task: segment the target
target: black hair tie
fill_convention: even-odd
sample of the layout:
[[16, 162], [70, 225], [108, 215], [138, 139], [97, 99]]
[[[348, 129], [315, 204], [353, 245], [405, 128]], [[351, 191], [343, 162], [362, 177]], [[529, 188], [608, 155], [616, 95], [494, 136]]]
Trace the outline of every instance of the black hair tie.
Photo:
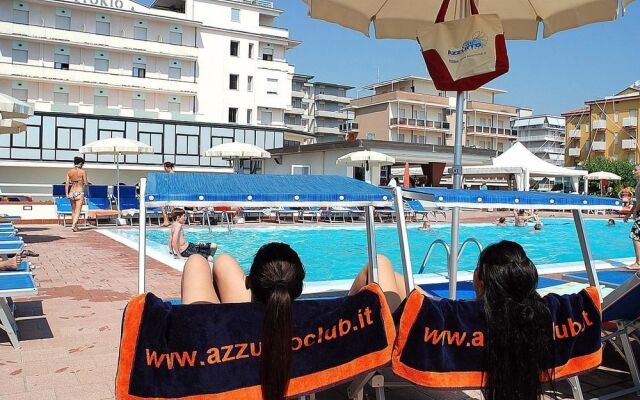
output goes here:
[[527, 322], [532, 321], [535, 315], [535, 313], [534, 308], [529, 305], [523, 305], [520, 311], [520, 315], [522, 319], [522, 320]]

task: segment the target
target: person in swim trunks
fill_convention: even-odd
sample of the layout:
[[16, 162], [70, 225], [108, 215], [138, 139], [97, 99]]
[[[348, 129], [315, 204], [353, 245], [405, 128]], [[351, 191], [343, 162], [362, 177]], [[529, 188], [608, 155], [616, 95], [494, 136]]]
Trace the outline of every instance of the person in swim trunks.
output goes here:
[[85, 160], [81, 157], [74, 157], [74, 168], [67, 171], [65, 182], [65, 190], [66, 196], [70, 201], [72, 209], [72, 230], [75, 232], [79, 231], [77, 225], [81, 209], [84, 203], [84, 187], [88, 182], [86, 173], [83, 169]]
[[633, 173], [637, 183], [635, 192], [636, 200], [628, 214], [624, 218], [624, 222], [628, 222], [629, 216], [633, 216], [634, 220], [629, 236], [633, 242], [635, 254], [635, 262], [625, 267], [635, 271], [640, 270], [640, 218], [639, 214], [640, 194], [640, 165], [636, 165], [634, 168]]
[[169, 247], [169, 251], [173, 254], [187, 258], [194, 254], [198, 254], [209, 260], [211, 262], [213, 262], [213, 256], [217, 249], [217, 244], [213, 243], [192, 243], [187, 241], [184, 229], [184, 225], [186, 222], [186, 214], [183, 208], [175, 208], [172, 212], [173, 225], [172, 223], [171, 228]]

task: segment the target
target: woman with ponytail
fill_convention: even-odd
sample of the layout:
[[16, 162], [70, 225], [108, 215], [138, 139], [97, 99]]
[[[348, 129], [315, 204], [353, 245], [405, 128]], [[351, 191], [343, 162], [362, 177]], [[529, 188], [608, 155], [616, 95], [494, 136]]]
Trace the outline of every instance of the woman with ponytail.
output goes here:
[[552, 322], [549, 309], [536, 291], [538, 280], [536, 267], [519, 244], [509, 241], [501, 241], [486, 248], [481, 252], [474, 275], [474, 285], [478, 299], [484, 305], [487, 330], [484, 363], [486, 386], [483, 393], [486, 400], [537, 400], [542, 398], [543, 391], [541, 380], [550, 381], [552, 371], [545, 369], [553, 358]]

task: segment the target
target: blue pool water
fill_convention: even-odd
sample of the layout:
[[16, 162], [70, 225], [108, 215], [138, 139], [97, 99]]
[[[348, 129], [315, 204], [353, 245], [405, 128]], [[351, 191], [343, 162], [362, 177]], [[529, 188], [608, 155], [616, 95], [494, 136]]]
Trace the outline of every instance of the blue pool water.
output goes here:
[[[216, 227], [210, 234], [207, 229], [186, 227], [188, 241], [218, 242], [220, 252], [228, 253], [237, 258], [244, 269], [248, 270], [255, 253], [261, 245], [274, 241], [287, 242], [299, 253], [307, 271], [307, 280], [312, 281], [343, 279], [352, 279], [367, 260], [366, 229], [362, 226], [323, 226], [319, 227], [275, 227], [237, 228], [230, 231]], [[485, 224], [465, 224], [460, 227], [460, 242], [469, 237], [477, 238], [485, 246], [504, 239], [519, 242], [536, 265], [581, 261], [582, 257], [573, 220], [548, 218], [544, 221], [544, 230], [539, 233], [531, 233], [532, 227], [520, 228], [512, 226], [501, 227]], [[628, 236], [632, 224], [618, 221], [615, 226], [607, 226], [607, 220], [586, 220], [587, 235], [594, 260], [614, 259], [633, 256], [632, 244]], [[450, 242], [450, 227], [441, 225], [428, 232], [418, 230], [417, 226], [410, 227], [408, 231], [414, 271], [418, 269], [430, 243], [439, 238]], [[401, 260], [395, 224], [376, 227], [377, 246], [378, 252], [389, 257], [396, 269], [401, 271]], [[436, 247], [424, 272], [445, 272], [447, 263], [444, 248]], [[148, 246], [165, 251], [168, 235], [168, 229], [148, 231]], [[461, 257], [460, 270], [473, 271], [479, 253], [476, 246], [468, 246]], [[117, 234], [136, 241], [138, 236], [137, 230], [115, 230]]]

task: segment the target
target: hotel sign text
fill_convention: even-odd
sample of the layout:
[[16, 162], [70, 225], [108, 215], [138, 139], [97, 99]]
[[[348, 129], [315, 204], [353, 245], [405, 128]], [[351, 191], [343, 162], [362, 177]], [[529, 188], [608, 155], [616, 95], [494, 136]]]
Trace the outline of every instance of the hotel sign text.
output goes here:
[[75, 0], [76, 3], [80, 3], [107, 8], [119, 9], [123, 9], [124, 8], [124, 4], [123, 0]]

